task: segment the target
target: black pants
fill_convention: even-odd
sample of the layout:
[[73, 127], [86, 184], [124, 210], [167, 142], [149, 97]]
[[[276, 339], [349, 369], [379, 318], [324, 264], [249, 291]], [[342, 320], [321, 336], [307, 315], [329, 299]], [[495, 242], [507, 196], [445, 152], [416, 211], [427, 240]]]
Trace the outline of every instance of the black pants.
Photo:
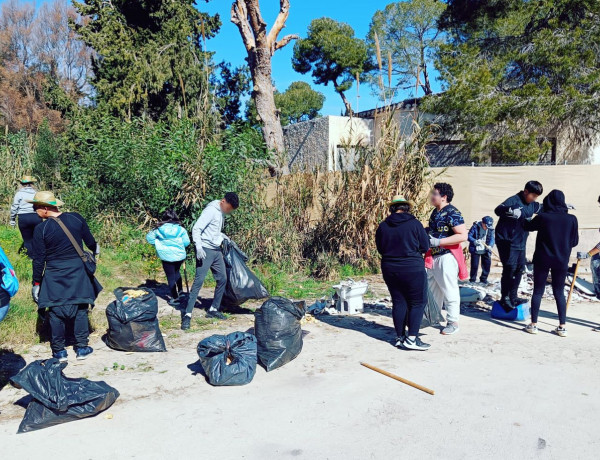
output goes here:
[[408, 336], [414, 336], [418, 335], [421, 322], [423, 318], [425, 304], [427, 300], [426, 287], [426, 273], [424, 269], [410, 271], [391, 268], [386, 268], [382, 267], [383, 277], [392, 298], [393, 309], [392, 314], [397, 337], [401, 337], [406, 335], [405, 329], [408, 324]]
[[496, 242], [498, 253], [503, 266], [501, 280], [501, 294], [503, 299], [508, 296], [512, 299], [517, 297], [519, 285], [525, 268], [526, 260], [526, 252], [525, 247], [519, 248], [511, 247], [511, 241], [500, 240]]
[[547, 266], [538, 264], [534, 264], [534, 287], [531, 305], [531, 319], [532, 323], [537, 323], [542, 297], [545, 290], [548, 274], [551, 273], [553, 294], [556, 302], [560, 324], [565, 324], [566, 320], [566, 301], [564, 293], [566, 277], [567, 277], [567, 266], [555, 268], [551, 268]]
[[470, 281], [472, 282], [476, 281], [478, 271], [480, 262], [481, 258], [482, 271], [480, 279], [481, 282], [487, 282], [488, 277], [491, 269], [491, 254], [487, 251], [483, 254], [471, 253]]
[[177, 299], [179, 296], [179, 292], [183, 291], [182, 283], [182, 279], [180, 271], [183, 261], [179, 261], [173, 262], [162, 261], [162, 265], [167, 278], [168, 285], [170, 290], [170, 293], [173, 299]]
[[89, 334], [88, 311], [88, 304], [75, 304], [73, 305], [55, 306], [48, 309], [47, 315], [51, 330], [51, 348], [54, 353], [64, 350], [66, 345], [65, 336], [65, 331], [68, 326], [72, 326], [75, 338], [75, 348], [84, 347], [88, 345]]
[[29, 213], [25, 214], [18, 214], [18, 225], [28, 257], [32, 259], [34, 258], [33, 247], [33, 234], [36, 226], [44, 220], [38, 216], [37, 213]]

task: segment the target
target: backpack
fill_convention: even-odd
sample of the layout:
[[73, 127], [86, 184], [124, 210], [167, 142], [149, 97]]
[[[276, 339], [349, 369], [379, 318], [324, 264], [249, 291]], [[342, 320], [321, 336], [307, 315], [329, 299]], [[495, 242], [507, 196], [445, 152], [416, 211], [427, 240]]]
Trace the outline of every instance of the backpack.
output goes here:
[[19, 282], [12, 266], [2, 248], [0, 246], [0, 267], [1, 269], [0, 288], [4, 290], [12, 297], [16, 294], [19, 288]]

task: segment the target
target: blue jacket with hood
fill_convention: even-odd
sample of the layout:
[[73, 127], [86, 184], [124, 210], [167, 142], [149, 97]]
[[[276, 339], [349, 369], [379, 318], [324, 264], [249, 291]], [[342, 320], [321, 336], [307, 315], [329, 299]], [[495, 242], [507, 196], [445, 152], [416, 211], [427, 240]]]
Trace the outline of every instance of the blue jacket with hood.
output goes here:
[[190, 244], [189, 236], [186, 230], [178, 224], [170, 223], [165, 223], [156, 229], [149, 232], [146, 237], [147, 242], [154, 245], [158, 256], [163, 261], [170, 262], [183, 261], [186, 257], [186, 252], [185, 248]]

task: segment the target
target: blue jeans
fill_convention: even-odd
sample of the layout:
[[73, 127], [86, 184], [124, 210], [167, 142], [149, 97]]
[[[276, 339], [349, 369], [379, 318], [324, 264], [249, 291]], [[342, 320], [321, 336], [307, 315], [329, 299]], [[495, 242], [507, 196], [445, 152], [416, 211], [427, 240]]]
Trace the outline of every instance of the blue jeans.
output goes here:
[[594, 288], [596, 296], [600, 299], [600, 254], [597, 254], [592, 257], [590, 265], [592, 271]]
[[5, 318], [8, 312], [9, 308], [9, 304], [7, 304], [5, 305], [0, 307], [0, 323]]

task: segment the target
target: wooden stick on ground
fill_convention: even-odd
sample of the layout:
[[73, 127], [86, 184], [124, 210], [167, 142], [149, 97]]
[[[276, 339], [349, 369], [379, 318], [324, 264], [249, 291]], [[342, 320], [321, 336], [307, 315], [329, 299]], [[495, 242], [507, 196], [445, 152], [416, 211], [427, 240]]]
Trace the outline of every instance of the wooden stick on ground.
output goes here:
[[577, 277], [580, 261], [578, 258], [575, 268], [573, 276], [573, 280], [571, 284], [567, 300], [566, 307], [567, 311], [570, 303], [570, 302], [577, 278]]
[[434, 396], [434, 391], [425, 387], [386, 371], [366, 363], [360, 362], [361, 365], [396, 380], [415, 388], [427, 393]]

